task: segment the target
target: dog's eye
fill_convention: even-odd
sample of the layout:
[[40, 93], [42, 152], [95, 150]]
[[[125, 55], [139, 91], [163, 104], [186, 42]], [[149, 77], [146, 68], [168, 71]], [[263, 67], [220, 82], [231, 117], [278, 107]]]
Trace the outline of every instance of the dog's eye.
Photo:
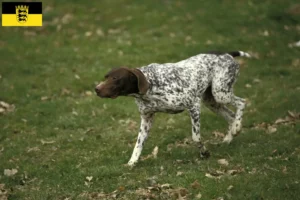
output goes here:
[[113, 80], [116, 80], [118, 78], [116, 77], [112, 77]]

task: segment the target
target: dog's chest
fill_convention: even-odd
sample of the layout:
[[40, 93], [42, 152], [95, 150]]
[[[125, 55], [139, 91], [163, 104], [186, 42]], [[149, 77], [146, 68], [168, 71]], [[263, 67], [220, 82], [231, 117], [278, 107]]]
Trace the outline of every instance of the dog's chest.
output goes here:
[[147, 97], [142, 99], [140, 98], [136, 98], [136, 104], [137, 104], [140, 111], [145, 113], [152, 112], [162, 112], [169, 113], [173, 114], [181, 112], [184, 110], [185, 110], [186, 106], [181, 100], [180, 98], [172, 97], [168, 96], [170, 97], [166, 98], [161, 96], [157, 96], [153, 95], [155, 96], [151, 96], [151, 98]]

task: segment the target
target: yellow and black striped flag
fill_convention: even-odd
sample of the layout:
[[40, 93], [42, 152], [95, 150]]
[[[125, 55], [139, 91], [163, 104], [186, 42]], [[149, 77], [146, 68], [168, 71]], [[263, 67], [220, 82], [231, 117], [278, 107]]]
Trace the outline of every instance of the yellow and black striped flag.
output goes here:
[[42, 26], [42, 2], [2, 2], [2, 26]]

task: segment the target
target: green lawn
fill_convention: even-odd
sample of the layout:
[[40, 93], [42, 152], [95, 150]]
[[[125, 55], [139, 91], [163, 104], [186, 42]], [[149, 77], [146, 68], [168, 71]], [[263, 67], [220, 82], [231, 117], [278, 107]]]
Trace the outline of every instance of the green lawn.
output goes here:
[[[14, 106], [8, 109], [3, 107], [0, 116], [0, 199], [50, 199], [145, 199], [220, 199], [294, 200], [299, 199], [300, 177], [300, 47], [288, 47], [300, 40], [300, 5], [298, 0], [256, 0], [242, 1], [226, 0], [222, 1], [120, 0], [83, 1], [49, 0], [43, 2], [43, 27], [0, 27], [0, 100]], [[152, 63], [175, 62], [208, 50], [241, 50], [251, 53], [255, 59], [238, 58], [241, 65], [240, 76], [235, 86], [235, 94], [247, 99], [248, 105], [245, 111], [242, 131], [229, 145], [220, 143], [227, 128], [226, 121], [204, 108], [201, 117], [201, 135], [212, 155], [209, 159], [201, 161], [197, 147], [191, 142], [191, 126], [188, 112], [175, 115], [157, 114], [150, 136], [145, 145], [142, 155], [144, 159], [131, 169], [125, 166], [131, 155], [139, 128], [139, 114], [133, 98], [120, 97], [115, 100], [98, 98], [93, 92], [95, 86], [111, 68], [120, 66], [139, 67]], [[157, 145], [159, 149], [156, 159], [147, 157]], [[226, 159], [228, 165], [219, 163], [221, 159]], [[16, 169], [13, 176], [8, 170]], [[279, 119], [288, 119], [280, 124]]]

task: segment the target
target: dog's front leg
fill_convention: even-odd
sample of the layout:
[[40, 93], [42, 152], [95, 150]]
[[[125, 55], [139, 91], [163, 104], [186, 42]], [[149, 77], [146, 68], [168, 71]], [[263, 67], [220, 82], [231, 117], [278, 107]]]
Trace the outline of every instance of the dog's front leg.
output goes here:
[[152, 123], [154, 114], [150, 113], [152, 114], [142, 114], [141, 117], [141, 123], [139, 132], [137, 140], [131, 157], [128, 163], [129, 166], [133, 166], [138, 160], [140, 155], [141, 154], [144, 143], [148, 136]]
[[196, 141], [200, 150], [200, 156], [204, 158], [205, 158], [209, 157], [209, 153], [206, 149], [204, 145], [201, 141], [200, 128], [200, 101], [199, 99], [199, 103], [195, 103], [192, 108], [189, 109], [192, 125], [192, 138], [195, 143]]

